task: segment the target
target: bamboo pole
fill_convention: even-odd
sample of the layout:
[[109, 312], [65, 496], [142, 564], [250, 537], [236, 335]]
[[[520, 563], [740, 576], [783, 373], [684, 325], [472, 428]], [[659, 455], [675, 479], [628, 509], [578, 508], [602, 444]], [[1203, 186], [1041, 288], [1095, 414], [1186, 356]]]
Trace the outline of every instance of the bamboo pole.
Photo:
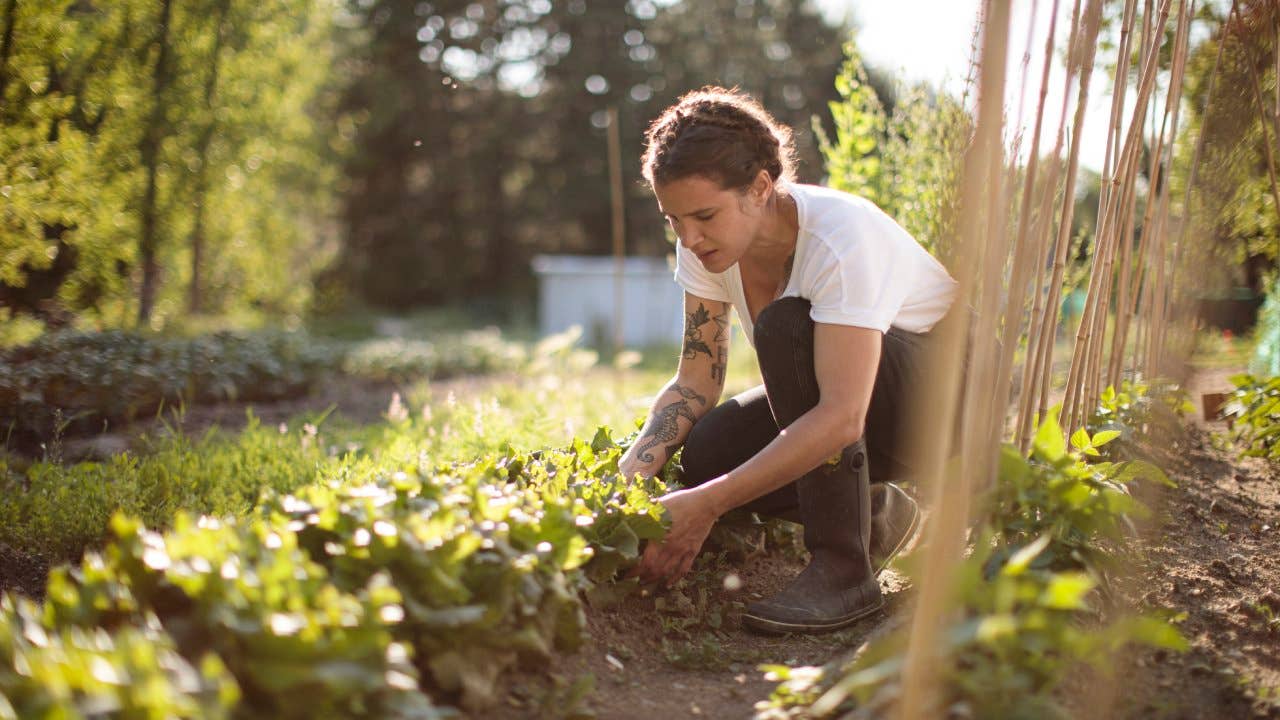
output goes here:
[[[1160, 240], [1162, 253], [1159, 258], [1159, 280], [1162, 291], [1157, 297], [1159, 313], [1155, 325], [1156, 332], [1151, 370], [1158, 373], [1164, 366], [1165, 340], [1168, 325], [1167, 321], [1171, 293], [1164, 289], [1168, 283], [1168, 277], [1172, 271], [1168, 266], [1168, 240], [1165, 230], [1168, 214], [1170, 189], [1167, 181], [1160, 186], [1159, 208], [1155, 217], [1157, 236]], [[1189, 48], [1190, 22], [1194, 16], [1195, 0], [1190, 0], [1188, 11], [1180, 20], [1179, 32], [1181, 43], [1175, 42], [1171, 71], [1170, 99], [1165, 111], [1171, 115], [1169, 137], [1166, 147], [1165, 168], [1171, 168], [1173, 160], [1173, 144], [1177, 136], [1181, 107], [1181, 98], [1185, 76], [1185, 69]]]
[[1043, 181], [1036, 213], [1035, 226], [1032, 233], [1038, 250], [1035, 267], [1035, 288], [1033, 294], [1033, 306], [1029, 317], [1031, 324], [1027, 337], [1027, 356], [1023, 366], [1022, 388], [1018, 407], [1019, 411], [1015, 439], [1020, 451], [1025, 454], [1029, 447], [1032, 410], [1036, 405], [1039, 388], [1038, 369], [1041, 364], [1041, 338], [1045, 299], [1045, 275], [1044, 268], [1051, 250], [1052, 227], [1059, 170], [1061, 163], [1059, 153], [1049, 157], [1049, 174]]
[[[1086, 353], [1092, 341], [1095, 317], [1100, 301], [1101, 273], [1093, 272], [1090, 277], [1090, 285], [1084, 314], [1078, 331], [1064, 399], [1065, 407], [1063, 414], [1070, 428], [1078, 423], [1081, 413], [1082, 393], [1084, 388]], [[1155, 24], [1151, 39], [1154, 46], [1145, 59], [1137, 94], [1138, 107], [1144, 108], [1152, 93], [1158, 65], [1158, 44], [1162, 36], [1161, 30], [1166, 23], [1172, 0], [1162, 0], [1159, 13], [1159, 21]], [[1141, 152], [1141, 122], [1135, 119], [1126, 138], [1122, 158], [1127, 154]], [[1099, 259], [1105, 264], [1106, 256], [1110, 243], [1103, 243], [1102, 247], [1095, 245], [1093, 268], [1098, 267]]]
[[[1028, 276], [1033, 268], [1027, 266], [1042, 254], [1038, 251], [1041, 244], [1032, 242], [1030, 232], [1032, 221], [1031, 211], [1039, 165], [1039, 148], [1053, 54], [1059, 4], [1059, 0], [1053, 0], [1048, 33], [1045, 45], [1045, 56], [1026, 174], [1024, 180], [1019, 212], [1016, 218], [1017, 230], [1013, 271], [1009, 287], [1010, 296], [1001, 337], [1002, 349], [996, 383], [997, 397], [1007, 404], [1011, 391], [1009, 378], [1023, 319]], [[1030, 42], [1028, 42], [1028, 63], [1030, 58]], [[1034, 11], [1031, 24], [1034, 29]], [[1031, 348], [1028, 343], [1028, 361]]]
[[[1056, 332], [1057, 310], [1056, 304], [1058, 294], [1055, 290], [1061, 283], [1062, 270], [1066, 266], [1055, 261], [1052, 279], [1049, 284], [1049, 295], [1045, 300], [1036, 321], [1037, 332], [1032, 335], [1036, 341], [1036, 353], [1030, 368], [1028, 382], [1024, 382], [1032, 391], [1023, 405], [1018, 425], [1018, 434], [1024, 440], [1020, 446], [1025, 453], [1031, 434], [1030, 430], [1033, 420], [1031, 408], [1037, 404], [1030, 400], [1033, 392], [1038, 400], [1039, 411], [1038, 417], [1043, 418], [1046, 410], [1048, 388], [1052, 366], [1052, 356]], [[1072, 21], [1068, 39], [1067, 74], [1063, 87], [1063, 95], [1053, 152], [1055, 176], [1052, 188], [1056, 189], [1056, 174], [1059, 170], [1067, 124], [1067, 115], [1071, 105], [1071, 88], [1080, 64], [1078, 47], [1081, 22], [1081, 0], [1073, 0]], [[1067, 250], [1060, 243], [1054, 246], [1056, 257]], [[1048, 223], [1046, 230], [1052, 236], [1052, 224]], [[1053, 200], [1053, 194], [1050, 190], [1049, 199]]]
[[[1091, 383], [1089, 367], [1094, 350], [1104, 339], [1106, 309], [1109, 299], [1110, 266], [1115, 244], [1115, 226], [1120, 223], [1119, 210], [1126, 205], [1122, 202], [1109, 202], [1097, 223], [1093, 263], [1085, 310], [1078, 330], [1066, 392], [1064, 416], [1068, 425], [1073, 427], [1084, 421], [1084, 407]], [[1154, 23], [1149, 11], [1144, 17], [1140, 80], [1145, 80], [1156, 67], [1153, 62], [1163, 35], [1161, 31], [1166, 21], [1169, 4], [1167, 0], [1161, 7], [1160, 22]], [[1124, 170], [1117, 181], [1122, 189], [1131, 189], [1136, 179], [1136, 164], [1131, 153], [1140, 153], [1142, 147], [1131, 142], [1132, 135], [1126, 141], [1116, 168]], [[1141, 128], [1146, 105], [1142, 96], [1144, 85], [1140, 82], [1138, 102], [1135, 117], [1129, 129]]]
[[[926, 361], [940, 392], [921, 395], [916, 412], [937, 432], [922, 436], [921, 444], [936, 516], [926, 531], [922, 576], [902, 674], [902, 694], [893, 716], [905, 720], [936, 716], [939, 657], [944, 640], [941, 633], [954, 564], [959, 560], [969, 515], [970, 489], [987, 454], [973, 444], [989, 436], [981, 426], [962, 430], [959, 476], [942, 481], [945, 439], [951, 435], [945, 424], [956, 416], [960, 369], [948, 351], [954, 351], [962, 340], [963, 323], [948, 323], [939, 345]], [[961, 183], [960, 248], [957, 272], [961, 290], [960, 302], [975, 292], [976, 266], [973, 259], [981, 253], [991, 222], [1003, 223], [1003, 218], [982, 217], [983, 210], [992, 211], [992, 200], [983, 196], [990, 191], [999, 199], [999, 188], [982, 187], [1000, 157], [1010, 8], [1010, 0], [987, 0], [981, 47], [981, 67], [978, 86], [978, 112], [973, 145], [965, 159]], [[974, 347], [971, 364], [992, 364], [994, 348], [980, 336]], [[975, 393], [967, 392], [966, 406]], [[979, 316], [991, 308], [981, 307]]]
[[[1112, 212], [1112, 204], [1117, 202], [1114, 195], [1118, 185], [1117, 175], [1120, 163], [1118, 158], [1121, 120], [1123, 115], [1123, 101], [1127, 91], [1127, 83], [1130, 65], [1129, 39], [1137, 13], [1137, 0], [1127, 0], [1122, 21], [1121, 39], [1118, 49], [1110, 122], [1108, 129], [1100, 202], [1095, 224], [1095, 238], [1107, 237], [1109, 230], [1107, 223]], [[1110, 289], [1109, 285], [1103, 290], [1103, 298], [1109, 298]], [[1086, 397], [1096, 397], [1095, 392], [1089, 391]], [[1124, 193], [1120, 193], [1122, 202]], [[1102, 315], [1105, 322], [1105, 311]]]
[[[1187, 0], [1181, 0], [1176, 28], [1169, 89], [1166, 95], [1165, 109], [1159, 130], [1151, 140], [1151, 160], [1148, 172], [1150, 190], [1143, 225], [1143, 233], [1155, 232], [1161, 224], [1156, 214], [1157, 205], [1150, 196], [1156, 189], [1167, 187], [1167, 181], [1163, 182], [1163, 170], [1169, 166], [1160, 162], [1166, 148], [1171, 148], [1176, 134], [1176, 115], [1181, 99], [1182, 74], [1178, 65], [1180, 54], [1185, 44], [1189, 26], [1189, 8], [1193, 10], [1194, 2], [1189, 6]], [[1088, 369], [1089, 384], [1086, 389], [1086, 398], [1097, 397], [1100, 391], [1102, 346], [1093, 349]], [[1118, 302], [1110, 358], [1116, 358], [1116, 347], [1123, 348], [1127, 332], [1125, 303]], [[1126, 246], [1130, 241], [1129, 229], [1134, 222], [1131, 203], [1122, 216]], [[1119, 279], [1123, 297], [1128, 294], [1128, 275], [1123, 273]], [[1108, 377], [1112, 373], [1109, 362]], [[1157, 102], [1154, 93], [1151, 102]], [[1172, 131], [1168, 133], [1172, 119]], [[1112, 278], [1108, 275], [1108, 287]], [[1106, 298], [1110, 297], [1109, 288]]]

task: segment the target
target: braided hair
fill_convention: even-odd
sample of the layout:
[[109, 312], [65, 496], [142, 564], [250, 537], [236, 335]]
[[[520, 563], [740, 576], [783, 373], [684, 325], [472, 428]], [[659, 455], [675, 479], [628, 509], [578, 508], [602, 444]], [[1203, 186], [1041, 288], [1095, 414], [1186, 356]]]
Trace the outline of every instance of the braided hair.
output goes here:
[[795, 153], [791, 129], [773, 118], [755, 99], [740, 90], [709, 86], [685, 94], [657, 118], [646, 131], [646, 147], [642, 170], [645, 179], [651, 187], [692, 176], [700, 176], [718, 182], [722, 188], [740, 190], [749, 187], [763, 168], [774, 181], [795, 179]]

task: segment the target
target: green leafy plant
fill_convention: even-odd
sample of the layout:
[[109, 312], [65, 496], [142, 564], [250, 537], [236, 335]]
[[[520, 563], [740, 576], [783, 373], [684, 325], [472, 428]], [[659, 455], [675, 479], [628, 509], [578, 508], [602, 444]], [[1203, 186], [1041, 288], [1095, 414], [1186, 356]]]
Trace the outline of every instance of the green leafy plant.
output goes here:
[[[997, 481], [981, 500], [971, 553], [955, 568], [949, 617], [940, 654], [944, 689], [930, 715], [944, 716], [952, 711], [975, 717], [1033, 718], [1069, 717], [1052, 692], [1071, 669], [1083, 663], [1105, 669], [1117, 650], [1134, 642], [1181, 651], [1187, 644], [1167, 619], [1155, 614], [1121, 616], [1107, 621], [1106, 572], [1124, 550], [1123, 540], [1129, 517], [1145, 512], [1123, 487], [1138, 476], [1168, 483], [1160, 469], [1142, 462], [1089, 462], [1101, 456], [1102, 448], [1119, 437], [1118, 431], [1076, 432], [1066, 439], [1054, 413], [1038, 428], [1030, 458], [1007, 446], [1003, 448]], [[766, 667], [779, 684], [760, 718], [823, 717], [855, 707], [868, 717], [884, 713], [898, 700], [906, 639], [904, 631], [881, 638], [849, 664], [815, 668]]]
[[1280, 457], [1280, 417], [1280, 377], [1260, 379], [1248, 374], [1240, 374], [1230, 378], [1235, 387], [1231, 400], [1223, 412], [1232, 422], [1232, 437], [1244, 447], [1244, 456], [1271, 458]]
[[[81, 564], [53, 571], [40, 619], [46, 634], [119, 632], [131, 628], [153, 628], [193, 668], [214, 656], [228, 678], [216, 693], [238, 692], [233, 711], [237, 717], [448, 717], [447, 701], [475, 710], [492, 704], [501, 674], [518, 662], [532, 663], [579, 646], [584, 622], [580, 597], [601, 586], [623, 594], [636, 583], [617, 578], [639, 559], [642, 542], [663, 537], [663, 508], [653, 499], [665, 492], [663, 481], [622, 478], [616, 465], [623, 451], [602, 428], [590, 442], [575, 440], [569, 447], [533, 453], [500, 452], [470, 462], [435, 465], [421, 455], [416, 462], [360, 460], [344, 463], [340, 473], [289, 492], [268, 492], [250, 513], [238, 518], [178, 513], [163, 535], [120, 513], [110, 519], [111, 538], [102, 552], [89, 553]], [[105, 671], [122, 670], [110, 655], [97, 662]], [[5, 606], [0, 622], [16, 622], [16, 610]], [[12, 663], [0, 663], [0, 679], [22, 666]]]

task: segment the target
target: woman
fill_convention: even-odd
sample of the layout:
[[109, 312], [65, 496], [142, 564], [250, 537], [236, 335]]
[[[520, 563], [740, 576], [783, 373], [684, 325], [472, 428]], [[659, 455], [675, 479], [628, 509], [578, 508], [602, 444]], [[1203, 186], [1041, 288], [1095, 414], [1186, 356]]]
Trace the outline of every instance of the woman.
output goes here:
[[[918, 383], [924, 335], [946, 314], [955, 293], [955, 281], [913, 238], [869, 201], [841, 192], [794, 182], [792, 134], [748, 95], [717, 87], [686, 94], [649, 126], [643, 173], [678, 238], [676, 281], [685, 291], [686, 328], [677, 375], [658, 396], [639, 439], [620, 461], [623, 472], [653, 475], [681, 444], [688, 488], [659, 498], [673, 521], [664, 542], [649, 544], [637, 572], [643, 580], [674, 580], [687, 572], [717, 517], [737, 506], [802, 522], [811, 563], [781, 594], [747, 607], [744, 624], [771, 632], [813, 632], [837, 629], [877, 611], [883, 604], [876, 575], [914, 533], [920, 512], [910, 496], [884, 481], [909, 469], [900, 449], [908, 389]], [[732, 306], [757, 354], [764, 384], [716, 406], [724, 385]]]

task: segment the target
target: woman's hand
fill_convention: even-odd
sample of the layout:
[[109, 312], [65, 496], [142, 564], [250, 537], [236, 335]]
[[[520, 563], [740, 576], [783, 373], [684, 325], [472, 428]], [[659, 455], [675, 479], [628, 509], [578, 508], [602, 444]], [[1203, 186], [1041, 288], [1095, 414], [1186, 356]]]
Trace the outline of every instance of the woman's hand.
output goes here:
[[666, 494], [657, 500], [669, 511], [671, 518], [671, 526], [662, 542], [651, 542], [647, 545], [640, 563], [630, 574], [639, 577], [644, 583], [665, 580], [668, 587], [688, 572], [718, 516], [711, 502], [710, 495], [702, 488], [694, 488]]

